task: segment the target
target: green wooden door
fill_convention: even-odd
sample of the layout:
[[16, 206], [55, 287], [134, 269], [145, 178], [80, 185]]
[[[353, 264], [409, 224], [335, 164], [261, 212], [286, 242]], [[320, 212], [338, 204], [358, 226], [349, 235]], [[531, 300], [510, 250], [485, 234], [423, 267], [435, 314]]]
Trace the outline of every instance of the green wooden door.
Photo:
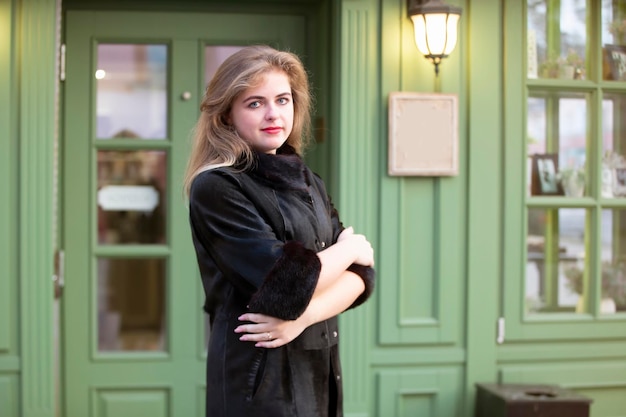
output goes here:
[[222, 60], [242, 45], [263, 42], [303, 53], [305, 23], [302, 16], [277, 15], [155, 13], [68, 11], [66, 30], [67, 59], [63, 118], [62, 233], [65, 252], [65, 293], [63, 297], [63, 409], [66, 416], [121, 417], [204, 416], [204, 399], [206, 327], [201, 308], [203, 297], [187, 222], [188, 216], [181, 185], [189, 150], [190, 132], [198, 115], [199, 104], [207, 81]]

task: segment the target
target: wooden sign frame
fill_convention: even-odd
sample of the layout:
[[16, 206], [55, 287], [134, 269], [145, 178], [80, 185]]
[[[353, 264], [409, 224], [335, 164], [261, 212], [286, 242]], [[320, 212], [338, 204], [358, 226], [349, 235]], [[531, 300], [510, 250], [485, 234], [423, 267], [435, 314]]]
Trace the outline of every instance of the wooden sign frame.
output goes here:
[[454, 94], [442, 94], [403, 92], [393, 92], [389, 94], [388, 172], [390, 176], [453, 176], [458, 175], [458, 97]]

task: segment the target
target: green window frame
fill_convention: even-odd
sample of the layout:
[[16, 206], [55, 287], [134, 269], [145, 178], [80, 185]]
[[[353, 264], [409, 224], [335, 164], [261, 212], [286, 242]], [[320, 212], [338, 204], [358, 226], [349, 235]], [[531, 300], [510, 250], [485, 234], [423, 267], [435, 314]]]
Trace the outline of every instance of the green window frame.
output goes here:
[[[504, 160], [505, 172], [503, 202], [504, 213], [503, 314], [506, 321], [506, 340], [575, 340], [613, 337], [622, 333], [626, 315], [626, 305], [618, 304], [616, 313], [603, 313], [602, 303], [603, 283], [607, 283], [607, 266], [601, 261], [609, 250], [615, 264], [626, 259], [626, 231], [621, 231], [620, 225], [626, 225], [626, 196], [608, 197], [604, 194], [606, 187], [606, 137], [609, 133], [614, 139], [612, 149], [616, 154], [626, 147], [626, 132], [620, 124], [626, 110], [626, 81], [612, 80], [607, 65], [607, 7], [613, 16], [626, 20], [626, 5], [609, 1], [544, 0], [531, 2], [540, 5], [545, 16], [535, 17], [546, 30], [541, 35], [541, 49], [533, 41], [535, 35], [528, 28], [529, 2], [506, 2], [505, 9], [504, 87], [505, 91]], [[561, 23], [561, 9], [568, 3], [584, 3], [585, 26], [584, 41], [577, 54], [570, 54], [571, 50], [564, 50]], [[564, 110], [575, 107], [580, 120], [574, 120], [585, 142], [577, 145], [585, 151], [563, 160], [562, 131], [568, 130]], [[583, 162], [580, 175], [584, 180], [584, 191], [582, 195], [564, 192], [567, 164], [576, 159]], [[562, 226], [569, 217], [574, 217], [579, 234], [578, 253], [570, 253], [563, 246]], [[563, 293], [565, 279], [573, 287], [575, 282], [583, 292], [578, 305], [562, 305], [558, 299]], [[537, 300], [528, 300], [530, 268], [537, 264]], [[540, 181], [544, 166], [554, 167], [546, 172], [555, 174], [557, 189]], [[574, 65], [574, 73], [547, 72], [555, 62]], [[540, 146], [534, 146], [531, 131], [536, 128], [542, 138]], [[530, 238], [538, 236], [540, 244], [534, 245]], [[612, 180], [619, 170], [611, 168]], [[611, 119], [610, 132], [605, 125]], [[566, 265], [577, 265], [579, 269], [570, 268]]]

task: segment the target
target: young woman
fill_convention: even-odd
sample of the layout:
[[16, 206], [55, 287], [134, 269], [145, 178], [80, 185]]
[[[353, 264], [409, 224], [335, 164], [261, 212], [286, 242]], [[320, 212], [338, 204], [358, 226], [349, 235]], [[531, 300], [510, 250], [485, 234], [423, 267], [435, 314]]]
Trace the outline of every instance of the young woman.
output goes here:
[[365, 237], [342, 225], [321, 181], [304, 163], [300, 155], [310, 130], [310, 96], [306, 71], [296, 55], [264, 46], [245, 47], [222, 63], [209, 85], [203, 99], [185, 179], [185, 188], [189, 197], [191, 229], [206, 297], [205, 310], [210, 315], [211, 329], [207, 361], [206, 416], [310, 417], [342, 416], [341, 368], [339, 360], [337, 314], [363, 303], [372, 292], [374, 284], [374, 256], [372, 246]]

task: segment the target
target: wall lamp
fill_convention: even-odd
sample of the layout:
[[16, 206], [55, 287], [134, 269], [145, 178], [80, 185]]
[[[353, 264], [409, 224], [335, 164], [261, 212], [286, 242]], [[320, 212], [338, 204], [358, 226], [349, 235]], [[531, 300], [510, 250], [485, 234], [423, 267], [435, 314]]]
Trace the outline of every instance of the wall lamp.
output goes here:
[[414, 24], [415, 40], [417, 46], [419, 50], [426, 58], [431, 60], [435, 67], [436, 76], [438, 76], [441, 60], [449, 55], [456, 46], [457, 40], [458, 23], [462, 10], [460, 7], [456, 7], [445, 4], [442, 0], [407, 0], [407, 12]]

